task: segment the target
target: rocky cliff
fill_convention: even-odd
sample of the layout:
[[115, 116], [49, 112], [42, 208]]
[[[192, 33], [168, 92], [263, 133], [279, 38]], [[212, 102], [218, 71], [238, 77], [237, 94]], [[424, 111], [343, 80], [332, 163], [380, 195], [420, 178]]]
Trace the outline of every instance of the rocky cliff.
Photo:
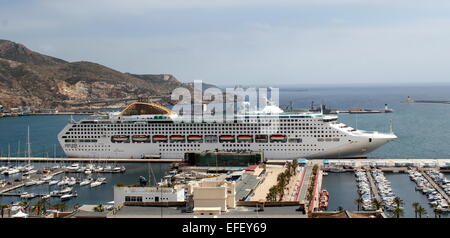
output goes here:
[[[42, 108], [66, 108], [76, 105], [80, 106], [89, 102], [118, 102], [136, 98], [145, 98], [170, 94], [172, 90], [178, 87], [186, 87], [191, 89], [192, 85], [178, 81], [174, 76], [166, 74], [148, 75], [139, 75], [120, 72], [96, 63], [86, 62], [69, 62], [35, 52], [20, 44], [5, 40], [0, 40], [0, 104], [8, 108], [22, 106], [30, 106]], [[103, 104], [108, 107], [108, 103]]]

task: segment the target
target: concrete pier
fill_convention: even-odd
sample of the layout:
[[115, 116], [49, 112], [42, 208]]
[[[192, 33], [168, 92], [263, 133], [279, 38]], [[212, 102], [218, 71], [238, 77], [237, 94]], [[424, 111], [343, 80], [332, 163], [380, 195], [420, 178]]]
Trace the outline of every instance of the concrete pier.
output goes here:
[[25, 186], [26, 183], [32, 180], [38, 180], [45, 176], [55, 176], [65, 172], [65, 170], [63, 169], [59, 169], [50, 172], [46, 174], [32, 174], [29, 179], [23, 179], [19, 182], [14, 182], [14, 179], [9, 179], [6, 181], [12, 183], [2, 188], [0, 188], [0, 195], [1, 195], [15, 189]]
[[[0, 193], [0, 196], [10, 196], [19, 197], [23, 194], [19, 193]], [[42, 197], [48, 194], [35, 194], [35, 197]], [[61, 197], [61, 195], [51, 195], [51, 197]]]
[[16, 161], [20, 161], [43, 162], [88, 162], [103, 162], [124, 163], [163, 163], [182, 162], [184, 159], [141, 159], [119, 158], [56, 158], [34, 157], [0, 157], [0, 161], [6, 162], [8, 161], [12, 162]]
[[450, 198], [442, 188], [430, 177], [427, 173], [422, 170], [419, 170], [419, 171], [437, 191], [441, 194], [443, 198], [445, 198], [448, 203], [450, 204]]
[[366, 174], [368, 178], [370, 184], [371, 190], [373, 196], [377, 201], [381, 203], [382, 201], [382, 200], [379, 194], [378, 189], [375, 183], [374, 179], [370, 170], [366, 170]]
[[308, 189], [310, 185], [312, 172], [312, 166], [308, 166], [303, 169], [305, 169], [304, 174], [302, 178], [302, 180], [299, 186], [298, 201], [303, 201], [303, 202], [307, 200]]

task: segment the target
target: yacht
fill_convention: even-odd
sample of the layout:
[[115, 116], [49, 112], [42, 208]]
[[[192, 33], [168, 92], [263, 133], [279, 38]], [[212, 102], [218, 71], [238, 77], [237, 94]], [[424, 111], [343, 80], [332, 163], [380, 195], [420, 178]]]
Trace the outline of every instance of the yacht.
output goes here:
[[77, 194], [71, 193], [67, 194], [65, 194], [60, 197], [60, 198], [62, 201], [71, 199], [72, 198], [77, 196]]
[[92, 178], [88, 178], [84, 180], [80, 183], [80, 187], [81, 186], [89, 185], [93, 180]]

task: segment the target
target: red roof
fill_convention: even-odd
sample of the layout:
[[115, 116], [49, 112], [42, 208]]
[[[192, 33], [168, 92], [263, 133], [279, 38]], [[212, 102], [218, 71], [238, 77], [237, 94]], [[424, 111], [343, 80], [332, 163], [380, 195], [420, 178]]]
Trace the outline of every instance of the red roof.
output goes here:
[[251, 165], [249, 166], [244, 170], [249, 171], [255, 171], [255, 169], [259, 166], [257, 165]]

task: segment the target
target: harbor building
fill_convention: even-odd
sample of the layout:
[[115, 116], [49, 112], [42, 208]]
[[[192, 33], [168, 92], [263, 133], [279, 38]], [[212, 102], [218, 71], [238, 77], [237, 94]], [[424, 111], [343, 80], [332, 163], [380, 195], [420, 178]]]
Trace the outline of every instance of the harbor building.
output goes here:
[[204, 213], [209, 213], [220, 214], [221, 212], [225, 212], [236, 207], [236, 185], [234, 181], [227, 181], [216, 179], [206, 179], [189, 183], [188, 190], [189, 194], [193, 195], [194, 207], [193, 212], [201, 214]]
[[217, 150], [209, 151], [196, 150], [194, 151], [190, 151], [185, 153], [185, 157], [184, 161], [190, 165], [197, 166], [204, 166], [208, 167], [219, 166], [240, 166], [246, 167], [250, 165], [255, 165], [260, 164], [264, 162], [264, 153], [261, 151], [240, 151], [236, 152], [222, 151]]
[[114, 185], [114, 203], [116, 206], [125, 202], [144, 202], [142, 203], [151, 202], [185, 202], [185, 190], [180, 187], [170, 188], [172, 187], [149, 187], [147, 186], [143, 187], [120, 185]]

